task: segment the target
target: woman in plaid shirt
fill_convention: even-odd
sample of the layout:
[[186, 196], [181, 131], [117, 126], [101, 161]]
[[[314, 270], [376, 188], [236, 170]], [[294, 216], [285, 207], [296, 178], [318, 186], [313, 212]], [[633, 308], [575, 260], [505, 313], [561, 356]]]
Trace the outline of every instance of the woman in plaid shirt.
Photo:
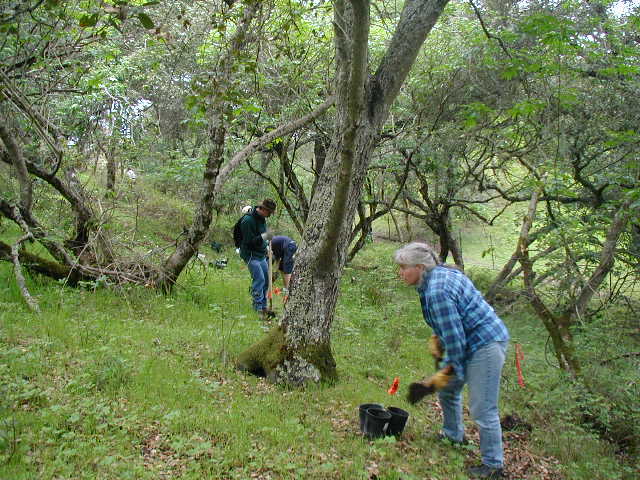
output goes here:
[[498, 408], [501, 370], [503, 366], [509, 337], [507, 329], [504, 324], [473, 284], [462, 272], [454, 268], [442, 265], [432, 248], [428, 244], [413, 242], [396, 251], [395, 260], [400, 269], [399, 274], [405, 284], [415, 286], [421, 302], [424, 319], [439, 339], [445, 353], [439, 366], [453, 372], [447, 385], [438, 389], [439, 402], [443, 412], [443, 427], [439, 437], [455, 443], [466, 443], [462, 413], [462, 389], [465, 383], [469, 385], [469, 408], [473, 419], [479, 427], [482, 465], [470, 468], [467, 472], [471, 478], [498, 478], [503, 476], [503, 459], [502, 436]]

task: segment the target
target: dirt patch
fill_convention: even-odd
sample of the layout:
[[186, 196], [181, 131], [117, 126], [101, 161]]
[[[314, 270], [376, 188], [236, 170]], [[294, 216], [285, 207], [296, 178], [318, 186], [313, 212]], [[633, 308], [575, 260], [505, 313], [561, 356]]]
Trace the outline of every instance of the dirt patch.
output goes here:
[[164, 437], [156, 427], [152, 427], [147, 431], [141, 446], [141, 454], [143, 457], [143, 462], [146, 469], [156, 472], [159, 478], [163, 479], [168, 478], [175, 478], [181, 476], [185, 470], [185, 466], [180, 457], [167, 443]]

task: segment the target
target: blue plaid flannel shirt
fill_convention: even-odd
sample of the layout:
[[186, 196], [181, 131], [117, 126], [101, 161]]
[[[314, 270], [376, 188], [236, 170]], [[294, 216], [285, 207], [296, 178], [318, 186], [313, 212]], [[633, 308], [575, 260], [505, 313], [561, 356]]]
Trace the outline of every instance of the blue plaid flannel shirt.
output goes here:
[[424, 319], [441, 341], [446, 353], [441, 364], [453, 366], [456, 374], [460, 379], [464, 379], [466, 363], [473, 353], [486, 344], [496, 341], [509, 341], [509, 334], [505, 325], [469, 279], [461, 272], [452, 268], [438, 266], [432, 270], [424, 273], [421, 284], [416, 287], [420, 298]]

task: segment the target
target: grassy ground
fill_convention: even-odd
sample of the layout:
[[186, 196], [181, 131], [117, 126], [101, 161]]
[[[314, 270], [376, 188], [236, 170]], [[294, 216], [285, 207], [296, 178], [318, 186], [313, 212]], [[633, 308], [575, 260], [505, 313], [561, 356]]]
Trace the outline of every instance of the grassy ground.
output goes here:
[[[0, 264], [0, 479], [146, 479], [169, 478], [200, 479], [465, 479], [464, 466], [478, 461], [477, 436], [467, 416], [470, 437], [476, 441], [469, 447], [455, 448], [432, 439], [441, 422], [436, 402], [429, 400], [412, 407], [403, 399], [408, 383], [432, 371], [424, 343], [430, 333], [422, 320], [415, 292], [398, 284], [391, 258], [395, 245], [378, 241], [368, 246], [345, 273], [332, 333], [340, 377], [338, 384], [287, 391], [233, 369], [233, 359], [270, 327], [259, 322], [250, 307], [248, 274], [234, 251], [205, 252], [210, 259], [228, 257], [229, 266], [221, 271], [194, 263], [173, 296], [163, 296], [145, 288], [72, 290], [39, 278], [29, 278], [29, 288], [38, 298], [44, 314], [38, 317], [27, 312], [7, 264]], [[515, 342], [523, 345], [526, 388], [518, 387], [512, 347], [503, 376], [502, 414], [518, 414], [534, 428], [505, 433], [509, 478], [536, 479], [636, 479], [633, 464], [619, 462], [610, 446], [564, 419], [563, 376], [547, 362], [544, 351], [546, 336], [524, 307], [502, 314]], [[408, 424], [401, 439], [364, 440], [359, 434], [357, 405], [368, 402], [398, 406], [411, 412]], [[386, 391], [395, 376], [401, 378], [399, 395], [391, 396]]]

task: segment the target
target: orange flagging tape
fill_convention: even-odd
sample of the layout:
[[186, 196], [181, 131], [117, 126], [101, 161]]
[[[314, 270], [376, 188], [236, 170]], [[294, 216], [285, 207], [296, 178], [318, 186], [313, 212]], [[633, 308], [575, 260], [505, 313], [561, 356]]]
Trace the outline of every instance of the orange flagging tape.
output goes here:
[[399, 385], [399, 377], [395, 377], [392, 383], [392, 384], [388, 390], [388, 394], [393, 395], [397, 392]]
[[[273, 288], [273, 294], [278, 295], [282, 294], [281, 293], [281, 289], [279, 287]], [[272, 292], [270, 291], [268, 291], [267, 294], [267, 298], [270, 299], [272, 298]]]
[[525, 386], [522, 368], [522, 364], [524, 363], [524, 355], [520, 344], [516, 343], [515, 346], [515, 358], [516, 366], [518, 377], [518, 384], [524, 388]]

